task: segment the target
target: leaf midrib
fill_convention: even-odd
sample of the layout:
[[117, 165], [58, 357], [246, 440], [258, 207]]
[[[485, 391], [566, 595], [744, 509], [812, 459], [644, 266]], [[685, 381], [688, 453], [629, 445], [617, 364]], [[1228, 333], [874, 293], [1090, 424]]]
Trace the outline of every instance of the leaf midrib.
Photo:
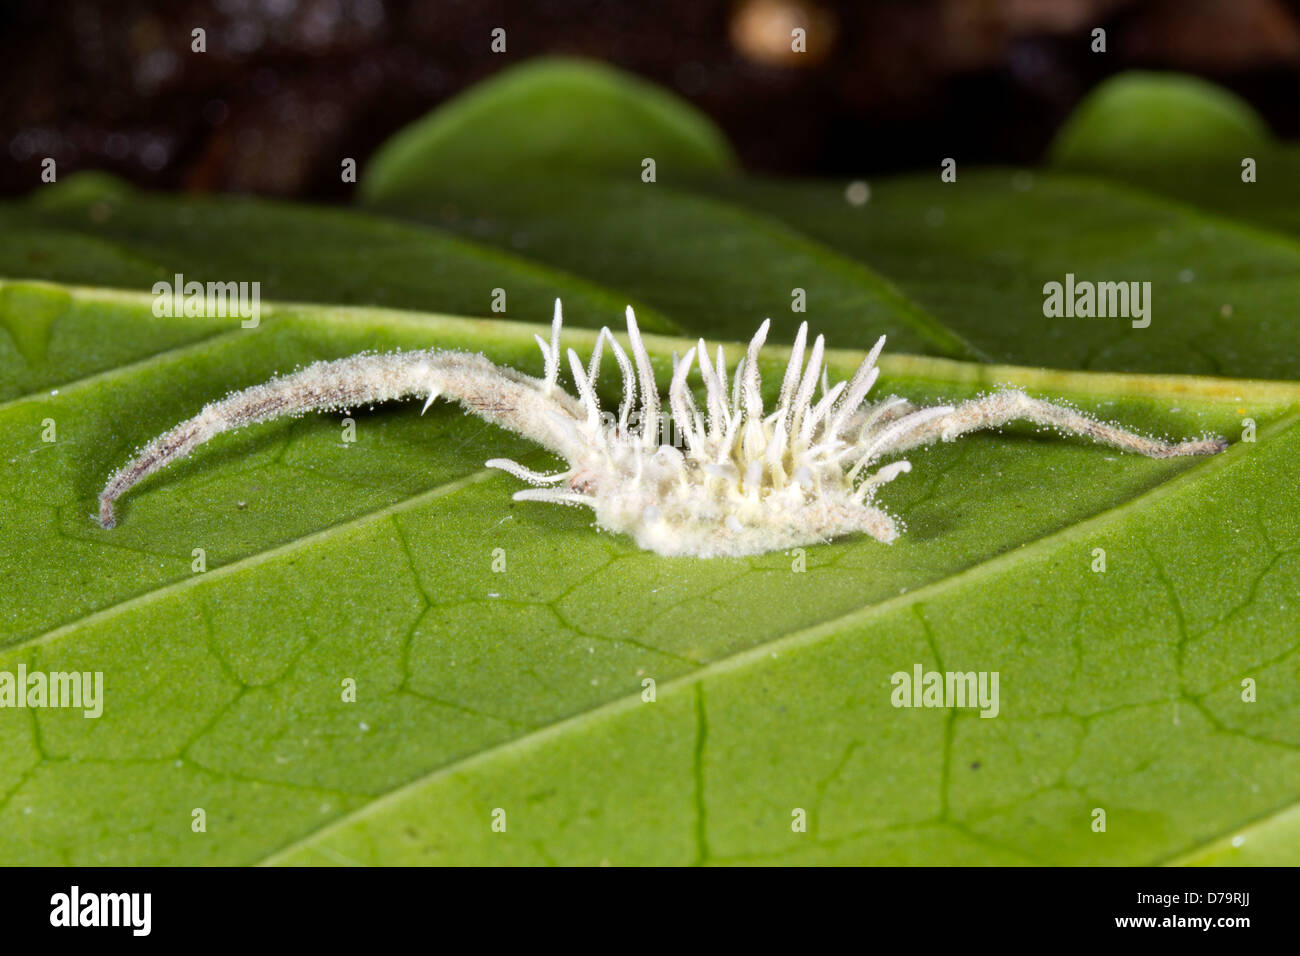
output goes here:
[[[1005, 383], [1029, 389], [1083, 395], [1183, 398], [1222, 404], [1244, 402], [1281, 406], [1300, 404], [1300, 382], [1134, 372], [1082, 371], [964, 361], [952, 358], [885, 351], [878, 362], [885, 380], [897, 376], [960, 385], [988, 386]], [[495, 340], [509, 340], [528, 348], [544, 324], [511, 319], [493, 319], [365, 305], [328, 305], [320, 303], [275, 300], [261, 303], [262, 319], [310, 320], [334, 323], [381, 323], [391, 327], [404, 326], [411, 331], [483, 339], [488, 346]], [[9, 283], [50, 288], [84, 301], [103, 300], [149, 308], [153, 294], [108, 287], [68, 285], [41, 280], [0, 277], [0, 287]], [[676, 337], [642, 331], [642, 336], [651, 353], [682, 354], [698, 343], [699, 337]], [[866, 356], [866, 349], [825, 348], [826, 362], [840, 368], [856, 368]], [[592, 347], [599, 330], [565, 324], [565, 343]], [[73, 389], [96, 377], [107, 376], [145, 362], [148, 358], [48, 388]], [[791, 347], [771, 342], [763, 346], [763, 356], [788, 360]], [[729, 362], [745, 354], [746, 343], [712, 341], [722, 346]], [[41, 396], [48, 389], [0, 402], [0, 407]], [[202, 345], [205, 339], [162, 352], [158, 356]], [[256, 334], [256, 330], [234, 329], [231, 333]], [[624, 344], [627, 335], [616, 333]]]
[[35, 391], [25, 393], [0, 401], [0, 413], [19, 405], [48, 398], [54, 390], [61, 393], [101, 384], [149, 367], [155, 363], [202, 353], [216, 344], [245, 334], [245, 330], [237, 329], [213, 332], [201, 338], [154, 352], [126, 363], [86, 374], [73, 379], [47, 385]]
[[1160, 866], [1180, 866], [1195, 865], [1197, 855], [1205, 852], [1214, 846], [1225, 842], [1234, 836], [1266, 832], [1268, 827], [1275, 822], [1294, 814], [1300, 814], [1300, 801], [1293, 801], [1267, 811], [1249, 820], [1226, 829], [1194, 846], [1177, 851], [1154, 864]]

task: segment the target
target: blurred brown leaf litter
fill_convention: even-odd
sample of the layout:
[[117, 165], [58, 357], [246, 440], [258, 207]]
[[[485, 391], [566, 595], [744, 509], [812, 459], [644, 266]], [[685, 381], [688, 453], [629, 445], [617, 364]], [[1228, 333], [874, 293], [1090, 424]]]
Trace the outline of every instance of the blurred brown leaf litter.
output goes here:
[[[390, 133], [486, 76], [536, 55], [555, 53], [593, 57], [640, 74], [686, 97], [721, 125], [749, 169], [787, 175], [841, 175], [886, 172], [934, 164], [942, 156], [959, 154], [965, 162], [1035, 163], [1064, 117], [1090, 88], [1111, 74], [1132, 68], [1183, 70], [1206, 76], [1248, 99], [1283, 137], [1300, 135], [1294, 103], [1300, 88], [1300, 0], [889, 0], [885, 3], [790, 0], [611, 2], [604, 0], [180, 0], [176, 2], [0, 1], [0, 192], [19, 195], [38, 184], [41, 158], [55, 157], [61, 175], [80, 169], [104, 169], [145, 187], [194, 191], [232, 191], [315, 199], [344, 199], [352, 188], [339, 180], [341, 158], [365, 159]], [[791, 52], [788, 39], [795, 26], [806, 30], [806, 53]], [[490, 52], [491, 30], [506, 29], [506, 53]], [[191, 30], [206, 30], [206, 53], [191, 52]], [[1091, 33], [1106, 29], [1107, 53], [1092, 53]]]

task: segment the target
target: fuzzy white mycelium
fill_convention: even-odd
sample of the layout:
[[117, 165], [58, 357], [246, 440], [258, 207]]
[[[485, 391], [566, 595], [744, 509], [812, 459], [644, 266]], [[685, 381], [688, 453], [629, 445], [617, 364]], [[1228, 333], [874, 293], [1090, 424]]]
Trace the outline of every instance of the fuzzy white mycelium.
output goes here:
[[[1023, 419], [1152, 458], [1215, 453], [1227, 447], [1219, 437], [1172, 443], [1147, 438], [1011, 389], [956, 404], [920, 408], [900, 397], [865, 403], [879, 371], [875, 364], [885, 340], [882, 335], [851, 379], [830, 386], [823, 366], [824, 338], [819, 335], [807, 351], [807, 324], [799, 328], [775, 410], [764, 410], [757, 359], [770, 325], [765, 320], [736, 368], [728, 396], [728, 374], [721, 346], [711, 362], [703, 339], [675, 364], [667, 401], [682, 448], [660, 442], [665, 420], [651, 364], [630, 306], [626, 311], [630, 357], [607, 327], [600, 331], [587, 367], [572, 348], [566, 353], [578, 396], [559, 388], [561, 309], [557, 299], [550, 343], [535, 335], [544, 357], [544, 378], [537, 379], [472, 353], [436, 350], [359, 355], [315, 365], [225, 397], [149, 443], [138, 456], [111, 477], [100, 497], [100, 523], [114, 527], [114, 502], [135, 483], [221, 432], [277, 417], [425, 395], [425, 411], [438, 396], [458, 400], [469, 412], [528, 438], [563, 458], [570, 467], [556, 474], [542, 475], [508, 459], [492, 459], [486, 463], [540, 487], [514, 493], [514, 499], [591, 507], [599, 527], [630, 535], [641, 547], [663, 555], [705, 557], [750, 555], [816, 543], [862, 531], [885, 543], [899, 536], [899, 522], [872, 503], [876, 490], [912, 467], [902, 459], [871, 470], [880, 460], [923, 444]], [[622, 374], [623, 397], [616, 416], [602, 412], [596, 389], [603, 344], [608, 341]], [[701, 412], [686, 381], [697, 359], [705, 392]]]

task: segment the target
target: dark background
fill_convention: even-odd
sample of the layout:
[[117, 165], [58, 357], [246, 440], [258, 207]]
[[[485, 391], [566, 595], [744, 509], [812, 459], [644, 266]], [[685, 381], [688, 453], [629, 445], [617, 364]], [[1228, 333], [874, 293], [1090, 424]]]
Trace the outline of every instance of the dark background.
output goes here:
[[[364, 159], [391, 133], [467, 86], [509, 65], [546, 52], [585, 55], [640, 73], [689, 99], [723, 127], [747, 168], [768, 173], [814, 175], [891, 172], [959, 153], [966, 162], [1035, 163], [1074, 104], [1105, 76], [1133, 67], [1194, 72], [1233, 89], [1255, 105], [1280, 136], [1300, 136], [1300, 0], [785, 0], [610, 2], [606, 0], [98, 0], [0, 0], [0, 193], [22, 194], [38, 183], [42, 157], [55, 157], [60, 177], [79, 169], [105, 169], [146, 187], [195, 191], [236, 191], [314, 199], [342, 199], [352, 187], [339, 182], [340, 157]], [[789, 28], [807, 23], [810, 51], [802, 57], [789, 53]], [[507, 54], [489, 53], [490, 31], [499, 25], [507, 30]], [[190, 53], [190, 30], [207, 28], [207, 53]], [[1107, 29], [1107, 53], [1091, 53], [1091, 30]]]

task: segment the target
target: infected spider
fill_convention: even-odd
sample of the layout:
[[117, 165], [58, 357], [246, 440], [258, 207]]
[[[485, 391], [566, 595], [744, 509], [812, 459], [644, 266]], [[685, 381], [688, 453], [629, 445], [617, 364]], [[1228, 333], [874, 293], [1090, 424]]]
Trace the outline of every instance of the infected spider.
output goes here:
[[[587, 367], [572, 348], [566, 352], [578, 396], [559, 388], [561, 308], [557, 299], [549, 342], [535, 335], [545, 363], [541, 380], [493, 363], [481, 354], [436, 350], [358, 355], [312, 366], [232, 394], [150, 442], [137, 457], [112, 476], [100, 496], [100, 523], [113, 528], [115, 501], [133, 485], [221, 432], [278, 417], [424, 395], [424, 412], [439, 395], [459, 401], [469, 412], [532, 440], [567, 461], [567, 470], [545, 475], [503, 458], [485, 463], [539, 487], [514, 493], [515, 500], [590, 506], [600, 527], [631, 535], [640, 547], [668, 556], [741, 556], [823, 542], [860, 531], [888, 544], [898, 536], [901, 524], [872, 502], [877, 489], [912, 468], [904, 459], [870, 470], [880, 460], [927, 443], [1023, 419], [1149, 457], [1214, 454], [1227, 446], [1219, 437], [1170, 444], [1136, 434], [1011, 389], [955, 404], [921, 408], [896, 395], [875, 403], [864, 402], [879, 373], [875, 363], [886, 341], [882, 335], [851, 379], [830, 386], [823, 366], [824, 338], [818, 335], [805, 361], [807, 323], [798, 330], [775, 410], [766, 412], [760, 393], [759, 354], [770, 325], [764, 321], [735, 370], [728, 401], [726, 364], [721, 346], [712, 362], [703, 340], [675, 362], [667, 403], [685, 447], [661, 443], [661, 400], [632, 309], [626, 309], [630, 357], [607, 327], [600, 331]], [[616, 416], [602, 412], [596, 388], [604, 342], [608, 342], [622, 375], [623, 397]], [[706, 392], [703, 413], [686, 383], [696, 359]]]

